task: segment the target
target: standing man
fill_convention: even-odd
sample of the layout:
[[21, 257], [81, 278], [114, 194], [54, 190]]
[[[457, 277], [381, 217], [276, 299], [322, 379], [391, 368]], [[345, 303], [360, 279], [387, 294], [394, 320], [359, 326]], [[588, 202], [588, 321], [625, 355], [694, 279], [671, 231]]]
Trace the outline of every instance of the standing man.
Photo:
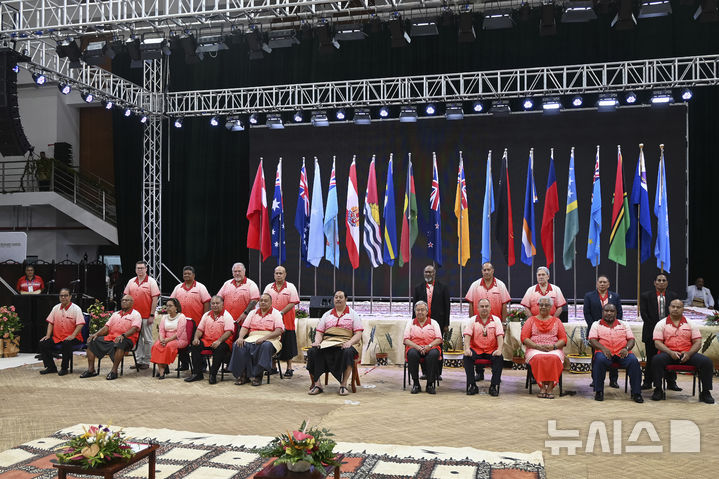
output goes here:
[[293, 374], [292, 364], [292, 360], [298, 353], [295, 326], [295, 307], [300, 301], [298, 293], [294, 285], [286, 280], [286, 269], [282, 266], [277, 266], [274, 271], [274, 277], [275, 281], [266, 286], [264, 292], [270, 295], [272, 299], [272, 307], [280, 312], [283, 315], [284, 331], [281, 338], [282, 348], [278, 355], [278, 360], [286, 360], [287, 366], [284, 377], [291, 378]]
[[184, 382], [191, 382], [203, 380], [202, 352], [206, 350], [212, 351], [212, 361], [209, 380], [209, 384], [217, 384], [216, 375], [223, 363], [228, 357], [232, 347], [232, 336], [235, 330], [234, 322], [230, 314], [225, 310], [223, 301], [220, 296], [215, 295], [211, 299], [210, 305], [211, 310], [203, 315], [195, 333], [191, 345], [192, 361], [194, 373], [191, 377], [186, 378]]
[[[640, 299], [640, 314], [643, 321], [642, 334], [642, 340], [645, 344], [646, 358], [644, 381], [642, 385], [642, 389], [651, 389], [653, 381], [651, 361], [658, 352], [653, 337], [655, 326], [662, 320], [667, 318], [669, 311], [669, 306], [673, 300], [679, 299], [679, 295], [668, 289], [668, 281], [667, 276], [663, 273], [658, 273], [654, 281], [654, 289], [641, 294]], [[669, 372], [666, 376], [667, 380], [667, 389], [677, 391], [681, 391], [676, 382], [676, 373]], [[654, 387], [661, 387], [661, 384], [654, 384]]]
[[[142, 316], [142, 328], [136, 352], [137, 368], [142, 369], [149, 369], [150, 352], [153, 341], [153, 337], [151, 325], [154, 323], [154, 315], [160, 294], [160, 291], [156, 282], [152, 277], [148, 276], [148, 267], [146, 261], [137, 261], [135, 267], [136, 277], [132, 278], [127, 284], [124, 290], [124, 295], [129, 295], [133, 298], [134, 304], [134, 309]], [[131, 369], [135, 368], [134, 364]]]
[[694, 285], [687, 286], [687, 298], [685, 302], [685, 306], [691, 306], [705, 308], [713, 308], [715, 303], [709, 288], [704, 287], [704, 281], [702, 277], [698, 277]]
[[[70, 361], [74, 346], [82, 343], [82, 335], [81, 331], [85, 323], [81, 308], [72, 302], [69, 288], [62, 288], [59, 294], [60, 304], [54, 306], [46, 320], [48, 324], [46, 335], [40, 341], [38, 349], [45, 367], [46, 368], [39, 373], [43, 375], [57, 372], [60, 377], [67, 374]], [[59, 373], [52, 356], [52, 351], [57, 344], [61, 344], [61, 350], [62, 360]]]
[[[603, 308], [608, 304], [613, 304], [615, 307], [615, 318], [621, 320], [623, 317], [623, 313], [620, 296], [615, 292], [609, 291], [610, 281], [606, 275], [599, 275], [596, 284], [596, 289], [585, 294], [583, 304], [584, 318], [587, 324], [587, 332], [590, 332], [594, 322], [601, 320], [603, 316]], [[614, 369], [609, 370], [610, 387], [615, 388], [619, 388], [618, 381], [618, 370]], [[596, 355], [593, 354], [593, 364]], [[593, 347], [592, 349], [594, 353], [597, 350]], [[593, 381], [591, 387], [595, 387]]]
[[466, 395], [474, 395], [478, 393], [478, 389], [473, 369], [474, 362], [479, 359], [486, 359], [491, 361], [492, 377], [489, 392], [491, 396], [498, 396], [503, 364], [503, 358], [502, 353], [504, 334], [502, 323], [499, 317], [491, 314], [491, 308], [490, 301], [486, 298], [478, 301], [478, 313], [466, 327], [463, 333], [464, 351], [463, 362], [466, 375]]
[[520, 304], [527, 309], [530, 316], [535, 316], [539, 314], [539, 300], [544, 297], [548, 297], [552, 299], [552, 305], [550, 311], [551, 316], [559, 317], [567, 303], [565, 298], [561, 290], [557, 285], [549, 283], [550, 273], [548, 268], [544, 266], [539, 266], [536, 273], [537, 284], [528, 288]]
[[44, 281], [41, 277], [34, 274], [34, 265], [28, 264], [25, 268], [25, 275], [19, 278], [16, 284], [16, 289], [19, 294], [40, 294], [45, 287]]
[[[416, 312], [416, 305], [419, 301], [423, 301], [427, 304], [428, 312], [427, 317], [437, 322], [443, 335], [448, 330], [450, 323], [450, 296], [449, 291], [446, 285], [436, 280], [436, 268], [432, 265], [427, 265], [424, 269], [424, 283], [420, 284], [414, 289], [413, 300], [413, 304]], [[437, 379], [442, 381], [442, 361], [440, 361]]]
[[[176, 298], [180, 303], [183, 314], [194, 322], [193, 335], [203, 316], [210, 308], [210, 301], [211, 297], [205, 286], [201, 283], [195, 280], [195, 269], [191, 266], [185, 266], [183, 269], [183, 283], [178, 284], [174, 289], [171, 295], [172, 298]], [[179, 351], [180, 363], [179, 370], [185, 370], [189, 369], [189, 361], [190, 357], [189, 352], [190, 346]]]
[[243, 263], [235, 263], [232, 268], [232, 272], [233, 278], [225, 282], [217, 294], [223, 298], [226, 311], [228, 311], [236, 323], [241, 326], [248, 314], [252, 311], [260, 298], [260, 293], [257, 284], [246, 276], [246, 269]]

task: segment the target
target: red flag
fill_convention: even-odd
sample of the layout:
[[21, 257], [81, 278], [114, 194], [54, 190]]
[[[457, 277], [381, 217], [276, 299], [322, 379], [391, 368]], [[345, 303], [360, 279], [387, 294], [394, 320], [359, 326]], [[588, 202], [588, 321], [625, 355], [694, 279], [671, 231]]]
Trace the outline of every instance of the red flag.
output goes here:
[[261, 251], [263, 261], [267, 259], [271, 253], [271, 246], [269, 226], [269, 216], [267, 206], [266, 191], [262, 159], [259, 165], [250, 196], [246, 216], [249, 222], [247, 237], [247, 248], [254, 249]]
[[552, 149], [545, 199], [541, 233], [541, 241], [546, 259], [546, 266], [552, 265], [554, 259], [554, 225], [553, 221], [556, 214], [559, 210], [558, 196], [553, 158], [553, 151]]
[[357, 269], [359, 265], [359, 213], [356, 170], [355, 158], [354, 157], [350, 167], [346, 205], [346, 246], [349, 258], [352, 265], [353, 269]]

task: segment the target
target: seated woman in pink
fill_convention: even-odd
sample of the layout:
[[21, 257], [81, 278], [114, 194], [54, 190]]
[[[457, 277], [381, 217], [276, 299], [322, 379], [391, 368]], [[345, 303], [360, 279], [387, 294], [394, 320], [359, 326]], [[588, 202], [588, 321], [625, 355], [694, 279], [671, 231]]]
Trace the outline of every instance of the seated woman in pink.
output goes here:
[[158, 364], [158, 379], [163, 379], [168, 371], [168, 365], [174, 362], [179, 349], [185, 348], [188, 344], [187, 330], [186, 325], [187, 320], [181, 312], [181, 305], [177, 299], [169, 298], [166, 304], [168, 315], [162, 321], [159, 326], [159, 334], [158, 338], [151, 348], [151, 362]]
[[531, 317], [527, 320], [521, 331], [521, 341], [526, 347], [526, 362], [530, 365], [532, 374], [540, 388], [538, 397], [551, 399], [555, 397], [552, 392], [562, 374], [564, 358], [563, 348], [566, 344], [567, 338], [564, 327], [559, 318], [552, 316], [550, 312], [553, 306], [553, 300], [548, 297], [541, 297], [538, 302], [539, 314]]

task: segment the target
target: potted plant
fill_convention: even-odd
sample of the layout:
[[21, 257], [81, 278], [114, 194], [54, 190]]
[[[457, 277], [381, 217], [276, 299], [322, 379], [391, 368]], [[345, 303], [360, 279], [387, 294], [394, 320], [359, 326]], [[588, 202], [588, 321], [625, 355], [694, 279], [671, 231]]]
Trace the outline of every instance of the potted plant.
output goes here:
[[512, 359], [513, 364], [512, 369], [526, 369], [525, 362], [525, 353], [521, 345], [513, 350], [513, 354]]
[[14, 306], [2, 306], [0, 309], [0, 357], [11, 357], [18, 356], [20, 337], [17, 333], [24, 327], [16, 311]]
[[444, 367], [463, 367], [463, 350], [457, 347], [457, 342], [454, 338], [453, 332], [453, 328], [449, 328], [443, 332], [442, 353], [443, 363]]
[[105, 465], [113, 461], [131, 458], [134, 454], [131, 447], [126, 441], [121, 430], [112, 432], [109, 427], [98, 425], [85, 430], [84, 434], [74, 437], [66, 444], [59, 447], [56, 455], [60, 463], [71, 463], [87, 469]]
[[94, 303], [88, 307], [87, 312], [90, 316], [89, 334], [93, 334], [100, 330], [107, 322], [111, 316], [111, 312], [107, 312], [102, 302], [96, 299]]
[[520, 322], [520, 327], [523, 327], [526, 321], [527, 317], [527, 313], [525, 307], [519, 307], [517, 308], [509, 308], [507, 313], [506, 320], [506, 324], [513, 322]]
[[302, 308], [298, 306], [296, 309], [295, 314], [296, 314], [296, 318], [300, 319], [301, 318], [307, 318], [309, 317], [309, 313], [307, 309]]
[[586, 326], [576, 326], [573, 330], [569, 338], [571, 344], [573, 344], [577, 351], [577, 353], [567, 355], [570, 362], [570, 373], [586, 374], [591, 372], [591, 356], [589, 353], [589, 342], [586, 337]]
[[370, 338], [367, 344], [367, 350], [369, 350], [370, 346], [373, 346], [376, 357], [376, 364], [379, 366], [388, 364], [388, 355], [387, 350], [393, 349], [393, 341], [391, 336], [389, 333], [385, 333], [384, 337], [386, 342], [386, 349], [381, 343], [380, 337], [376, 337], [376, 325], [374, 325], [370, 333]]
[[714, 314], [706, 316], [705, 321], [705, 325], [710, 326], [719, 326], [719, 313], [714, 313]]
[[259, 451], [260, 457], [276, 458], [272, 464], [285, 464], [289, 472], [307, 472], [315, 468], [323, 468], [330, 465], [339, 466], [340, 464], [335, 458], [334, 448], [337, 443], [331, 438], [332, 434], [326, 428], [310, 427], [305, 420], [299, 429], [276, 436], [268, 445]]

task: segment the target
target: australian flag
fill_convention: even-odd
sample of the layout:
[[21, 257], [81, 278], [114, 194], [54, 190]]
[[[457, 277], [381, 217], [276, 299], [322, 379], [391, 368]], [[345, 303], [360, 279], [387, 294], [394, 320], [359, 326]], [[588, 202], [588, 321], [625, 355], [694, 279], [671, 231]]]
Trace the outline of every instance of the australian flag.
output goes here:
[[300, 236], [301, 240], [301, 258], [308, 267], [312, 266], [307, 260], [307, 253], [309, 237], [310, 211], [310, 203], [305, 163], [303, 158], [302, 168], [300, 174], [299, 193], [294, 225]]
[[442, 265], [442, 250], [441, 227], [440, 195], [438, 181], [438, 172], [436, 159], [436, 155], [433, 154], [433, 174], [430, 197], [430, 226], [427, 240], [428, 256], [431, 258], [440, 266]]
[[275, 183], [274, 194], [271, 210], [271, 219], [270, 223], [271, 231], [271, 255], [277, 258], [278, 264], [283, 264], [286, 260], [285, 230], [284, 221], [283, 204], [281, 182], [282, 175], [281, 158], [278, 163]]

